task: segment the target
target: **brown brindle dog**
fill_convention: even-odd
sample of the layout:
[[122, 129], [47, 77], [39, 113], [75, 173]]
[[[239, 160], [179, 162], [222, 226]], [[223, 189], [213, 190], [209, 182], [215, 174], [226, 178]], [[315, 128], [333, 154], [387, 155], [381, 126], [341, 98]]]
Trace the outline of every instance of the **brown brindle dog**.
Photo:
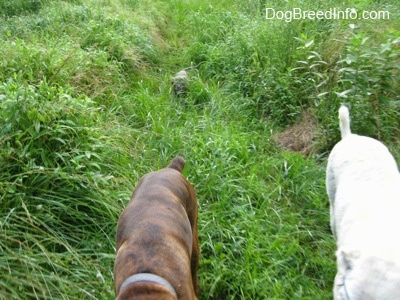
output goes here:
[[127, 206], [120, 216], [117, 227], [116, 243], [117, 253], [114, 268], [114, 281], [117, 300], [130, 299], [148, 300], [153, 299], [179, 299], [190, 300], [199, 298], [200, 291], [197, 274], [199, 259], [199, 249], [197, 227], [197, 201], [194, 189], [181, 173], [185, 163], [184, 158], [176, 157], [168, 167], [145, 175], [140, 180]]

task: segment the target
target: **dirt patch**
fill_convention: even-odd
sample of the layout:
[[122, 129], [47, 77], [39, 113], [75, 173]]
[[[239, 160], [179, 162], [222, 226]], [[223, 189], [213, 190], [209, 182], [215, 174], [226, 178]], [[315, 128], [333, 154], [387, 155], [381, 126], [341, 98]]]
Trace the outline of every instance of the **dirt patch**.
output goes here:
[[275, 135], [274, 138], [278, 145], [285, 149], [292, 151], [301, 153], [304, 155], [308, 155], [313, 152], [315, 146], [315, 142], [317, 135], [318, 125], [316, 120], [312, 113], [308, 111], [303, 111], [300, 120], [295, 124], [288, 128], [284, 131]]

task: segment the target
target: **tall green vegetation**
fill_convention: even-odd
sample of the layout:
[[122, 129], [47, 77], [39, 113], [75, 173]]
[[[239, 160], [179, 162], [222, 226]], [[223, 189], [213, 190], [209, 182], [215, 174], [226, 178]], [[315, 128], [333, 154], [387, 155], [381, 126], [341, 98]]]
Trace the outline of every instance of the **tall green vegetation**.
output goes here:
[[[389, 145], [398, 160], [400, 118], [399, 53], [400, 21], [398, 9], [389, 1], [358, 1], [354, 4], [341, 1], [214, 1], [137, 1], [131, 0], [5, 1], [0, 5], [0, 125], [0, 299], [112, 299], [116, 223], [139, 177], [148, 172], [166, 166], [174, 155], [183, 155], [187, 161], [185, 173], [196, 189], [199, 203], [199, 231], [201, 248], [200, 275], [202, 299], [330, 299], [335, 268], [334, 241], [329, 228], [329, 211], [324, 182], [325, 157], [332, 145], [338, 140], [337, 109], [342, 101], [351, 107], [353, 131], [379, 138]], [[265, 7], [283, 11], [298, 7], [307, 10], [354, 7], [360, 10], [390, 11], [390, 20], [265, 20]], [[313, 154], [308, 157], [281, 149], [275, 142], [275, 134], [297, 121], [302, 111], [307, 111], [316, 117], [318, 133]], [[186, 67], [190, 77], [190, 93], [178, 99], [170, 94], [170, 78], [179, 70]]]

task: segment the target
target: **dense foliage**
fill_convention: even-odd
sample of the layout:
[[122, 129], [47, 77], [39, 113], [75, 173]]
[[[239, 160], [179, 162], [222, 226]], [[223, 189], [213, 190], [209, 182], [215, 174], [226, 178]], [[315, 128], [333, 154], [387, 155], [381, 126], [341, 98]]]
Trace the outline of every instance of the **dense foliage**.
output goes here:
[[[0, 299], [112, 299], [116, 223], [139, 177], [150, 171], [165, 167], [174, 156], [183, 155], [187, 161], [185, 173], [197, 191], [199, 206], [199, 229], [201, 249], [200, 274], [202, 299], [330, 299], [335, 270], [334, 243], [329, 226], [329, 209], [324, 180], [327, 153], [338, 139], [337, 109], [343, 101], [351, 107], [353, 131], [381, 139], [386, 143], [399, 161], [400, 111], [400, 13], [393, 1], [292, 1], [224, 0], [220, 1], [52, 0], [3, 0], [0, 6], [0, 194]], [[265, 20], [265, 7], [286, 11], [298, 6], [305, 10], [356, 7], [358, 11], [390, 11], [390, 20]], [[276, 134], [298, 121], [304, 111], [314, 116], [317, 125], [311, 153], [307, 156], [281, 149], [276, 142]], [[185, 67], [190, 75], [189, 94], [178, 98], [169, 93], [171, 76]]]

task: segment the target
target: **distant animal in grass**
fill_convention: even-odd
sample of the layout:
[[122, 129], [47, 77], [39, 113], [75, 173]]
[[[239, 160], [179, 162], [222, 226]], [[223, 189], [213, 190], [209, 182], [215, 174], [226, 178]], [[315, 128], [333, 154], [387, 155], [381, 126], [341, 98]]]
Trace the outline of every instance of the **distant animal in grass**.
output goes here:
[[188, 74], [185, 70], [181, 70], [171, 79], [172, 89], [173, 93], [177, 96], [186, 96], [189, 92], [189, 78]]
[[395, 159], [384, 144], [372, 138], [351, 133], [349, 110], [343, 105], [339, 110], [339, 122], [342, 139], [334, 147], [329, 156], [326, 175], [326, 185], [330, 203], [330, 220], [333, 233], [337, 243], [337, 272], [334, 284], [334, 299], [355, 300], [377, 299], [381, 300], [400, 299], [400, 175]]

